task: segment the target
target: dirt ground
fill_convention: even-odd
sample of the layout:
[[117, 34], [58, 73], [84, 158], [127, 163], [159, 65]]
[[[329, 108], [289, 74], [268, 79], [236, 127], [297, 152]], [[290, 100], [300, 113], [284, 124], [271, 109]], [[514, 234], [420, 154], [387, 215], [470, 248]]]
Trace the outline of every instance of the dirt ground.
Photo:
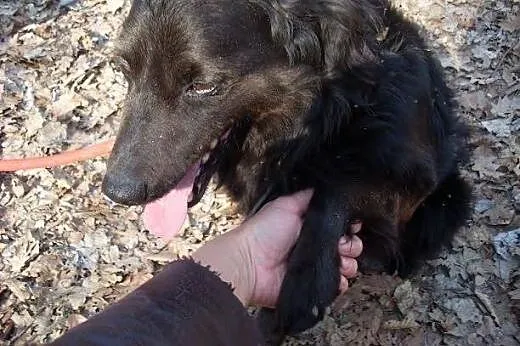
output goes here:
[[[398, 3], [408, 15], [422, 24], [449, 77], [449, 82], [457, 92], [461, 113], [472, 126], [473, 159], [464, 173], [474, 181], [476, 201], [472, 220], [439, 259], [429, 262], [421, 274], [408, 282], [385, 276], [360, 277], [346, 296], [340, 297], [325, 320], [313, 329], [288, 341], [287, 345], [520, 345], [520, 1], [444, 0], [403, 0]], [[0, 175], [0, 345], [23, 345], [30, 341], [47, 342], [96, 313], [152, 276], [167, 262], [189, 253], [206, 241], [236, 225], [241, 218], [229, 212], [230, 204], [222, 193], [208, 192], [202, 203], [192, 210], [181, 239], [166, 243], [152, 236], [143, 229], [139, 209], [111, 205], [100, 193], [100, 184], [106, 165], [102, 158], [71, 166]], [[118, 125], [121, 103], [126, 87], [123, 77], [112, 69], [109, 58], [115, 36], [129, 5], [128, 0], [60, 0], [2, 0], [0, 6], [0, 156], [5, 158], [49, 154], [94, 143], [114, 136]]]

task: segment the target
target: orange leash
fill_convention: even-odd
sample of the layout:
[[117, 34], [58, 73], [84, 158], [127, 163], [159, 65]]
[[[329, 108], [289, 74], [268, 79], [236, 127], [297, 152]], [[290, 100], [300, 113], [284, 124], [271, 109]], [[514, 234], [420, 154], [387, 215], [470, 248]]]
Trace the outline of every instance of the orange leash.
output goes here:
[[98, 156], [102, 156], [109, 155], [116, 140], [109, 140], [104, 142], [86, 147], [61, 153], [55, 155], [44, 157], [38, 157], [19, 159], [10, 159], [0, 160], [0, 172], [12, 172], [20, 170], [24, 170], [40, 168], [49, 168], [58, 166], [71, 164], [78, 161], [82, 161], [94, 158]]

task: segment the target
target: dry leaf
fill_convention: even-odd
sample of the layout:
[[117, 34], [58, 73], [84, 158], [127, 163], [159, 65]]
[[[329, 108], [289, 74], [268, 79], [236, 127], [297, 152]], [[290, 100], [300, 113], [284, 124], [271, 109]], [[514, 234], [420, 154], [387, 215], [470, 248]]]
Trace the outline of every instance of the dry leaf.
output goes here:
[[66, 324], [68, 328], [72, 328], [88, 320], [87, 319], [87, 318], [82, 315], [78, 314], [71, 314], [67, 319], [67, 324]]
[[26, 284], [18, 280], [13, 279], [3, 280], [3, 285], [7, 287], [13, 294], [18, 300], [24, 302], [28, 300], [32, 297], [31, 291], [28, 288]]
[[480, 90], [475, 92], [467, 93], [462, 94], [459, 98], [459, 103], [464, 107], [468, 109], [477, 110], [484, 110], [490, 107], [490, 102], [484, 91]]
[[107, 8], [110, 12], [115, 13], [123, 7], [125, 3], [125, 0], [111, 0], [107, 2], [108, 6]]
[[520, 97], [516, 96], [511, 97], [505, 96], [498, 101], [491, 109], [492, 113], [498, 116], [505, 116], [509, 114], [513, 114], [517, 113], [520, 109]]
[[482, 126], [488, 131], [502, 138], [511, 136], [512, 132], [510, 119], [506, 119], [500, 118], [498, 119], [489, 120], [483, 121], [481, 122]]
[[44, 117], [43, 119], [42, 115], [37, 112], [30, 112], [25, 122], [25, 127], [27, 131], [27, 137], [31, 137], [35, 135], [43, 126], [44, 122]]
[[51, 111], [53, 115], [57, 120], [61, 119], [67, 115], [79, 106], [85, 101], [82, 97], [77, 94], [73, 92], [69, 92], [59, 97], [57, 101], [53, 103], [51, 107]]
[[383, 328], [388, 329], [396, 330], [407, 329], [415, 329], [420, 327], [420, 325], [415, 321], [409, 319], [405, 319], [400, 321], [396, 320], [392, 320], [386, 321], [383, 324]]
[[478, 173], [481, 178], [499, 178], [504, 174], [496, 170], [501, 166], [496, 163], [496, 155], [488, 146], [482, 145], [475, 149], [473, 153], [473, 157], [474, 161], [472, 167], [472, 169]]
[[40, 242], [32, 236], [31, 232], [26, 232], [23, 236], [15, 240], [7, 249], [3, 251], [2, 256], [7, 263], [11, 265], [11, 271], [17, 274], [21, 274], [22, 269], [24, 268], [33, 260], [39, 255], [40, 251]]
[[504, 30], [511, 32], [513, 32], [520, 29], [520, 15], [516, 14], [510, 14], [505, 20], [500, 23], [500, 27]]
[[467, 298], [454, 298], [446, 301], [443, 305], [447, 308], [455, 312], [460, 319], [462, 323], [474, 322], [475, 323], [481, 323], [482, 317], [478, 309], [475, 304], [471, 299]]
[[489, 220], [488, 224], [493, 225], [506, 226], [510, 224], [515, 214], [514, 210], [510, 204], [498, 204], [484, 214]]

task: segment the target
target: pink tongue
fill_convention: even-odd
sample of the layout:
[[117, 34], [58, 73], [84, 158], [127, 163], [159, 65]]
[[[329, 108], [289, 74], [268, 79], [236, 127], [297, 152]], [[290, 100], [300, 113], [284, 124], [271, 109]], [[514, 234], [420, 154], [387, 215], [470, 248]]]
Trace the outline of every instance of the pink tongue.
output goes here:
[[144, 210], [143, 217], [145, 227], [154, 235], [168, 239], [172, 238], [178, 234], [187, 216], [187, 208], [188, 198], [191, 192], [199, 165], [198, 163], [189, 168], [186, 174], [174, 189], [160, 199], [146, 205]]

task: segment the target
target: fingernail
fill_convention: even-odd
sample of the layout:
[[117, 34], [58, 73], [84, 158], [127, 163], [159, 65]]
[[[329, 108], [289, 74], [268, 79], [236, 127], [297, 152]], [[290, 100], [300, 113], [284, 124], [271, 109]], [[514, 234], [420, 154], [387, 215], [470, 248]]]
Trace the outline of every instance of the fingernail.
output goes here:
[[339, 242], [341, 246], [342, 245], [345, 245], [347, 242], [347, 238], [345, 237], [341, 237]]
[[351, 224], [351, 229], [352, 233], [355, 233], [353, 234], [360, 232], [360, 231], [362, 227], [362, 223], [360, 222], [355, 222]]

